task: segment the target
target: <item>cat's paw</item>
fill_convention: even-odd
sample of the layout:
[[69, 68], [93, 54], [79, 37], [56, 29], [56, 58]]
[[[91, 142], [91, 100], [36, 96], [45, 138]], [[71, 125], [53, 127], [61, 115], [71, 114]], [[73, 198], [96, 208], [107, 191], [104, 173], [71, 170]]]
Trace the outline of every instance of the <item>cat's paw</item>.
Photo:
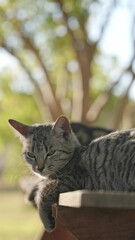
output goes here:
[[52, 232], [55, 228], [55, 219], [52, 215], [52, 211], [50, 207], [50, 209], [46, 209], [46, 212], [42, 207], [42, 211], [40, 208], [39, 214], [41, 219], [46, 231], [48, 232]]
[[49, 232], [50, 232], [54, 231], [55, 227], [55, 219], [53, 218], [51, 218], [51, 221], [46, 222], [48, 223], [43, 223], [46, 231]]

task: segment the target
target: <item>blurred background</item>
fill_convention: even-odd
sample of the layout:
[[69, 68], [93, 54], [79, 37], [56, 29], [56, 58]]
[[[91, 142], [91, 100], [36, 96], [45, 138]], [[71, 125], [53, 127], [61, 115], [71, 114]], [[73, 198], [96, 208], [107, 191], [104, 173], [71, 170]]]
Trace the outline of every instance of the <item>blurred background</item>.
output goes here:
[[21, 152], [21, 147], [8, 124], [8, 119], [12, 118], [27, 124], [40, 123], [54, 121], [59, 115], [64, 114], [71, 120], [80, 122], [92, 126], [97, 126], [116, 129], [125, 129], [135, 127], [135, 11], [135, 2], [130, 0], [35, 0], [0, 0], [0, 190], [0, 240], [12, 239], [17, 240], [26, 239], [38, 239], [42, 230], [42, 226], [37, 213], [31, 206], [27, 206], [24, 202], [23, 195], [18, 190], [18, 184], [21, 178], [30, 174], [22, 159]]

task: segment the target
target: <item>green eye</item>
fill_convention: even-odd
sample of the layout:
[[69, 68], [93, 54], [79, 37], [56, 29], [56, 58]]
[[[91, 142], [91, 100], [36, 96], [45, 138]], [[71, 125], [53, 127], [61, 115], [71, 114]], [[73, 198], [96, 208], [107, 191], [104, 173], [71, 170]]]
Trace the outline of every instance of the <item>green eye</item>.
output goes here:
[[54, 153], [57, 151], [53, 150], [49, 152], [48, 153], [47, 155], [48, 157], [54, 155], [52, 154], [56, 154]]
[[35, 158], [35, 155], [31, 152], [27, 152], [27, 156], [31, 158]]

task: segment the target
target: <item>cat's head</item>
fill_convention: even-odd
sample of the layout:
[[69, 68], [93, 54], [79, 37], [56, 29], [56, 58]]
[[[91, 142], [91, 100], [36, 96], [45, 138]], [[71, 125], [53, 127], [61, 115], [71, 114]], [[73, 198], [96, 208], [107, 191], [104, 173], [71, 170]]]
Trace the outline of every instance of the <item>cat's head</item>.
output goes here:
[[23, 145], [23, 155], [26, 161], [33, 171], [38, 174], [42, 176], [47, 176], [52, 174], [56, 174], [61, 169], [69, 162], [73, 155], [76, 148], [80, 145], [76, 137], [72, 131], [68, 119], [64, 116], [60, 116], [55, 123], [51, 124], [45, 125], [38, 124], [30, 126], [23, 124], [15, 120], [10, 119], [9, 121], [10, 125], [14, 128], [21, 141]]

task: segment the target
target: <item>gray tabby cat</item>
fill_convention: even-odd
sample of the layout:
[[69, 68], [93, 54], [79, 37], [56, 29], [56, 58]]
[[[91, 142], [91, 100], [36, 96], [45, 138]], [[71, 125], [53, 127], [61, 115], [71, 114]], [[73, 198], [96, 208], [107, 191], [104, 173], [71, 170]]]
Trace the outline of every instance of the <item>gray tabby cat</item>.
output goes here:
[[[89, 144], [92, 140], [99, 137], [110, 133], [115, 130], [100, 127], [96, 127], [88, 126], [79, 122], [70, 122], [70, 125], [73, 131], [77, 137], [80, 143], [80, 144], [85, 146]], [[24, 192], [25, 196], [25, 200], [29, 201], [30, 202], [36, 207], [35, 198], [36, 195], [38, 190], [38, 185], [41, 180], [40, 178], [35, 176], [32, 180], [31, 176], [30, 178], [21, 178], [20, 181], [20, 187], [23, 192]]]
[[98, 190], [135, 191], [135, 130], [133, 129], [125, 131], [114, 132], [105, 136], [99, 138], [93, 141], [87, 147], [81, 146], [75, 135], [72, 131], [68, 119], [64, 116], [60, 116], [54, 124], [29, 126], [25, 125], [14, 120], [9, 120], [9, 122], [12, 126], [18, 132], [23, 144], [23, 155], [33, 172], [40, 175], [43, 179], [38, 187], [36, 202], [41, 219], [47, 231], [52, 231], [55, 227], [55, 220], [52, 214], [52, 205], [58, 203], [59, 193], [81, 189]]

